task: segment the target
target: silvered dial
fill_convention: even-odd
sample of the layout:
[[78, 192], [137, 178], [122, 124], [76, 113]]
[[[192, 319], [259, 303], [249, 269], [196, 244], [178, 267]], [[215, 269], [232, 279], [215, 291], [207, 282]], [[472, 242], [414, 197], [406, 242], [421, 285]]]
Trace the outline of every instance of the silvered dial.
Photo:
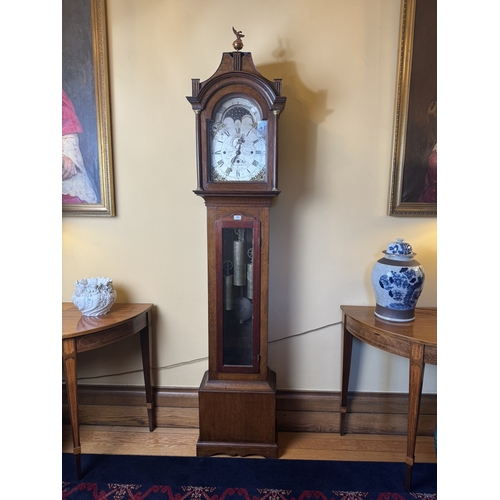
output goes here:
[[229, 98], [220, 103], [216, 111], [215, 118], [211, 128], [210, 143], [210, 168], [212, 181], [266, 181], [267, 135], [267, 121], [263, 120], [261, 111], [254, 101], [246, 97], [237, 96]]

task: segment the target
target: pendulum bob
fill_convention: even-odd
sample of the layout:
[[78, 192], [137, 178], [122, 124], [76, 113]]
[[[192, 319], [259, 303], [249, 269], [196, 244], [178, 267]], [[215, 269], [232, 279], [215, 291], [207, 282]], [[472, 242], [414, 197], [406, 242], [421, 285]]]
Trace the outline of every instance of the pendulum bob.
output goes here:
[[253, 309], [252, 304], [250, 300], [244, 297], [234, 298], [234, 316], [241, 325], [252, 317]]
[[245, 253], [245, 241], [234, 241], [233, 244], [234, 266], [234, 271], [233, 284], [236, 286], [242, 286], [246, 285], [246, 276]]
[[253, 299], [253, 264], [247, 264], [247, 282], [246, 297], [251, 300]]
[[227, 275], [229, 276], [224, 276], [224, 306], [226, 311], [228, 311], [232, 309], [233, 296], [233, 275]]

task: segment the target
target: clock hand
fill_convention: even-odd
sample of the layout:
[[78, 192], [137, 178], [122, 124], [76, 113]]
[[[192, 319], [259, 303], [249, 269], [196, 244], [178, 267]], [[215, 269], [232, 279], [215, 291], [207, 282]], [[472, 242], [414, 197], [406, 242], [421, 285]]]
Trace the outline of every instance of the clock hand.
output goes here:
[[232, 158], [231, 162], [231, 166], [232, 166], [240, 154], [240, 151], [237, 151], [236, 155]]
[[241, 146], [243, 142], [245, 142], [243, 138], [239, 138], [238, 141], [238, 145], [237, 149], [236, 154], [232, 159], [231, 162], [231, 166], [233, 165], [237, 158], [241, 153]]

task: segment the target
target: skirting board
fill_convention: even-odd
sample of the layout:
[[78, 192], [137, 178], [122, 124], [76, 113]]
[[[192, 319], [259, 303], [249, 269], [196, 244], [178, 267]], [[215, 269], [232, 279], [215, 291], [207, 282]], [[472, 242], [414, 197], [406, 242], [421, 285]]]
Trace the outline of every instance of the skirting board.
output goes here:
[[[148, 426], [144, 389], [138, 386], [80, 385], [78, 389], [79, 417], [80, 424], [91, 425]], [[340, 418], [340, 392], [288, 391], [278, 391], [276, 401], [277, 430], [281, 432], [315, 432], [338, 433]], [[348, 410], [346, 421], [346, 433], [402, 435], [407, 433], [407, 415], [408, 395], [397, 393], [349, 393]], [[198, 389], [154, 388], [156, 421], [158, 427], [177, 427], [198, 428]], [[418, 435], [433, 435], [437, 420], [437, 395], [423, 393], [421, 402]], [[69, 415], [65, 383], [62, 388], [63, 410], [63, 423], [69, 423]]]

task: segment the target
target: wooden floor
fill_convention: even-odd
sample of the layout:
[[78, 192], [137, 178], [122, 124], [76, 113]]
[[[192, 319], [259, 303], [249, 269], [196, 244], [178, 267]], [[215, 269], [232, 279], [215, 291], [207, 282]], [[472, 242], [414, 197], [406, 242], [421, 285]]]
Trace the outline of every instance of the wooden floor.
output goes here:
[[[342, 437], [334, 433], [279, 432], [278, 437], [279, 458], [286, 459], [331, 460], [387, 462], [404, 462], [406, 454], [406, 436], [397, 436], [357, 434], [348, 434]], [[199, 429], [173, 428], [160, 427], [151, 432], [146, 427], [129, 427], [80, 425], [80, 436], [82, 453], [97, 454], [137, 455], [196, 456], [196, 445]], [[418, 436], [416, 448], [416, 462], [436, 463], [437, 459], [434, 447], [434, 438], [430, 436]], [[70, 426], [64, 424], [62, 438], [63, 452], [71, 453], [73, 449]]]

